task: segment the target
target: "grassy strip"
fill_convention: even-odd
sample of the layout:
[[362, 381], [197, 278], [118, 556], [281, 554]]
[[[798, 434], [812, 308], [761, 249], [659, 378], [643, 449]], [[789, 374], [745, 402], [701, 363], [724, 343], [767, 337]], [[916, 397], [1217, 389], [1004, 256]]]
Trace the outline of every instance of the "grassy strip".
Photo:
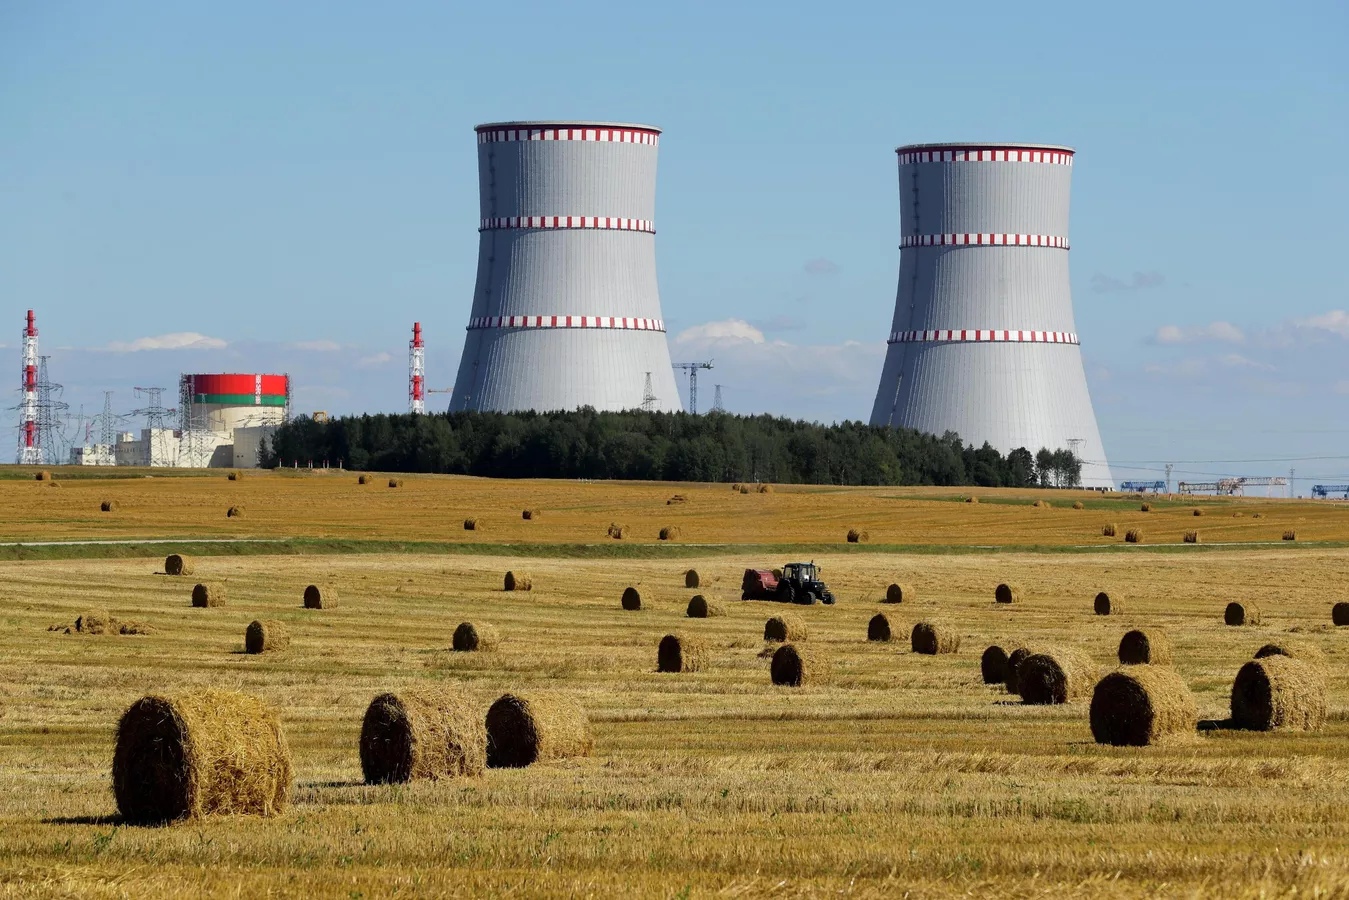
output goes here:
[[759, 555], [774, 561], [843, 554], [976, 555], [1002, 553], [1073, 554], [1112, 553], [1206, 553], [1256, 549], [1339, 549], [1349, 547], [1349, 542], [1235, 542], [1231, 543], [1130, 545], [1119, 543], [1104, 545], [945, 545], [759, 544], [624, 544], [617, 542], [591, 544], [473, 543], [293, 539], [234, 543], [185, 541], [169, 543], [79, 544], [47, 546], [27, 545], [0, 547], [0, 561], [148, 558], [180, 553], [203, 557], [220, 556], [389, 554], [496, 556], [569, 559], [671, 559], [733, 555]]

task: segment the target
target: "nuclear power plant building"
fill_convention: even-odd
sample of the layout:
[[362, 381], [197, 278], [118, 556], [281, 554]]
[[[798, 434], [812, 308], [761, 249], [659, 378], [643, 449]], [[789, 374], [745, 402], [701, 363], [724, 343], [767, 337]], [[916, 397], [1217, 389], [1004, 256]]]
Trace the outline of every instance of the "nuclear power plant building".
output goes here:
[[1068, 147], [1027, 144], [959, 144], [913, 144], [898, 148], [901, 214], [899, 286], [885, 362], [871, 418], [872, 425], [908, 427], [939, 435], [952, 430], [977, 447], [987, 442], [1002, 453], [1015, 449], [1071, 449], [1083, 462], [1081, 477], [1084, 487], [1111, 488], [1112, 481], [1086, 382], [1069, 285], [1069, 200], [1074, 151]]
[[450, 407], [451, 411], [572, 410], [586, 405], [601, 410], [644, 409], [674, 411], [681, 409], [668, 350], [655, 270], [655, 180], [660, 130], [651, 126], [584, 122], [504, 122], [477, 126], [480, 208], [478, 273], [466, 337]]

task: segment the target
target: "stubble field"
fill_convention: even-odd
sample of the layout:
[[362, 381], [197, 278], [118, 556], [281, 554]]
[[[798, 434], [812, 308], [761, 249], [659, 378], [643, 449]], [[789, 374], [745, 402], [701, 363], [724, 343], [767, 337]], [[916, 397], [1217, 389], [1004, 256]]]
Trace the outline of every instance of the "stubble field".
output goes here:
[[[0, 541], [182, 541], [200, 553], [194, 578], [156, 575], [173, 544], [0, 547], [0, 895], [17, 896], [580, 896], [1342, 896], [1349, 894], [1349, 629], [1330, 626], [1330, 605], [1349, 596], [1347, 511], [1336, 504], [1256, 500], [1159, 501], [1145, 514], [1137, 501], [1066, 492], [980, 492], [978, 505], [951, 490], [777, 488], [770, 494], [733, 495], [728, 486], [589, 484], [408, 477], [401, 488], [356, 485], [354, 474], [80, 480], [57, 473], [59, 486], [0, 480]], [[1204, 720], [1224, 721], [1235, 670], [1265, 641], [1294, 635], [1326, 653], [1331, 720], [1319, 734], [1259, 734], [1216, 728], [1164, 746], [1122, 750], [1092, 743], [1085, 702], [1033, 708], [979, 679], [979, 655], [989, 643], [1077, 645], [1107, 671], [1123, 631], [1140, 624], [1167, 628]], [[140, 695], [211, 686], [256, 692], [280, 708], [297, 769], [292, 806], [278, 819], [203, 820], [162, 828], [125, 827], [117, 818], [108, 775], [117, 716]], [[364, 786], [355, 745], [365, 707], [376, 693], [437, 679], [461, 683], [483, 707], [507, 689], [566, 693], [590, 712], [594, 756], [455, 781]], [[814, 557], [840, 601], [833, 607], [793, 607], [835, 666], [831, 681], [796, 689], [771, 687], [761, 632], [779, 605], [738, 601], [741, 570]], [[656, 674], [655, 644], [670, 631], [698, 632], [713, 646], [708, 672]], [[49, 631], [95, 606], [155, 626], [150, 636], [88, 636]], [[952, 624], [962, 638], [958, 654], [929, 657], [909, 653], [908, 628], [928, 618]], [[263, 616], [288, 623], [294, 642], [283, 654], [244, 655], [243, 628]], [[495, 623], [504, 639], [494, 654], [451, 653], [453, 627], [466, 619]], [[727, 601], [727, 617], [687, 620], [683, 571], [692, 566], [712, 583], [699, 591]], [[333, 610], [302, 610], [299, 592], [313, 580], [335, 584], [342, 602]], [[1221, 611], [1230, 599], [1258, 601], [1266, 624], [1226, 628]], [[194, 610], [187, 597], [196, 580], [224, 584], [226, 606]], [[1104, 588], [1128, 598], [1127, 616], [1093, 616], [1092, 596]], [[880, 610], [897, 620], [895, 643], [867, 643], [866, 622]], [[1145, 545], [1131, 549], [1099, 534], [1104, 522], [1145, 529]], [[878, 603], [893, 580], [912, 583], [917, 598], [896, 606]], [[1020, 582], [1026, 595], [1010, 607], [991, 601], [996, 582]], [[531, 573], [532, 593], [503, 593], [506, 569]], [[652, 608], [625, 613], [618, 594], [636, 584]], [[849, 526], [869, 531], [871, 544], [844, 544]], [[683, 529], [673, 546], [655, 539], [667, 523]], [[604, 535], [611, 521], [633, 529], [622, 542]], [[193, 544], [208, 539], [257, 539], [277, 544]], [[1196, 527], [1206, 543], [1182, 546], [1180, 534]], [[484, 530], [464, 532], [465, 516], [482, 517]], [[101, 499], [118, 499], [117, 512], [99, 513]]]

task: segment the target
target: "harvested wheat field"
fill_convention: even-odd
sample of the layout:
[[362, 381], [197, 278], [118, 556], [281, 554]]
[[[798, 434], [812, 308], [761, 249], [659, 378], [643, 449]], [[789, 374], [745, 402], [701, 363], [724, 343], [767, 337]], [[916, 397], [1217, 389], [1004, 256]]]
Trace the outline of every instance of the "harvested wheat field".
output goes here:
[[[1328, 598], [1349, 597], [1349, 523], [1326, 504], [1239, 500], [1206, 502], [1205, 543], [1130, 546], [1100, 535], [1103, 520], [1177, 535], [1194, 506], [1064, 493], [1050, 508], [1031, 508], [1032, 493], [982, 490], [976, 505], [955, 490], [793, 488], [741, 495], [722, 486], [496, 482], [420, 475], [398, 491], [359, 490], [351, 474], [88, 480], [57, 471], [61, 492], [30, 481], [0, 481], [0, 540], [129, 540], [127, 545], [5, 548], [0, 568], [0, 896], [157, 897], [187, 894], [349, 896], [1013, 896], [1337, 896], [1349, 881], [1349, 634], [1331, 624]], [[111, 776], [116, 722], [142, 696], [183, 696], [209, 688], [253, 695], [279, 713], [294, 779], [285, 808], [272, 817], [215, 815], [161, 827], [128, 826], [118, 817]], [[391, 784], [367, 784], [361, 761], [361, 728], [372, 697], [420, 688], [452, 688], [482, 717], [502, 694], [555, 696], [584, 711], [594, 748], [528, 765]], [[1162, 629], [1171, 643], [1170, 667], [1194, 694], [1200, 726], [1192, 736], [1147, 747], [1114, 747], [1093, 741], [1088, 698], [1050, 706], [1026, 705], [981, 674], [983, 647], [1076, 647], [1107, 674], [1129, 629]], [[1244, 731], [1229, 724], [1233, 679], [1261, 645], [1296, 641], [1323, 654], [1327, 720], [1317, 731]], [[738, 599], [742, 571], [797, 560], [815, 560], [838, 603], [791, 607]], [[830, 677], [787, 688], [772, 685], [763, 634], [769, 616], [800, 618]], [[912, 654], [907, 641], [868, 642], [867, 622], [884, 609], [901, 635], [928, 617], [954, 629], [960, 653]], [[229, 605], [205, 612], [187, 604], [183, 580], [159, 575], [166, 552], [191, 553], [195, 579], [227, 585]], [[652, 664], [655, 647], [670, 632], [696, 636], [707, 665], [672, 677]], [[103, 636], [47, 630], [95, 608], [152, 626], [150, 634]], [[239, 638], [252, 620], [280, 622], [292, 639], [284, 653], [246, 654]], [[490, 622], [506, 637], [493, 653], [454, 653], [453, 632], [461, 621]], [[1231, 629], [1220, 615], [1234, 584], [1260, 599], [1261, 624]], [[689, 568], [727, 615], [687, 619]], [[1097, 616], [1087, 602], [1105, 584], [1130, 600], [1125, 616]], [[330, 584], [342, 602], [317, 614], [296, 602], [305, 585]], [[912, 585], [916, 607], [881, 605], [888, 583]], [[533, 591], [503, 591], [502, 572], [528, 570]], [[630, 584], [642, 591], [643, 613], [626, 613], [616, 600]], [[1019, 584], [1017, 604], [991, 603], [992, 585]], [[850, 526], [869, 530], [872, 543], [849, 546], [839, 538]], [[659, 542], [659, 527], [677, 522], [692, 540]], [[272, 539], [280, 544], [205, 544], [209, 537]], [[224, 501], [248, 506], [240, 523], [218, 515]], [[613, 520], [632, 526], [630, 540], [605, 537]], [[468, 514], [494, 523], [488, 532], [463, 531]], [[117, 516], [98, 513], [100, 499], [119, 499]], [[524, 523], [523, 507], [547, 508], [547, 517]], [[1259, 521], [1219, 510], [1261, 510]]]

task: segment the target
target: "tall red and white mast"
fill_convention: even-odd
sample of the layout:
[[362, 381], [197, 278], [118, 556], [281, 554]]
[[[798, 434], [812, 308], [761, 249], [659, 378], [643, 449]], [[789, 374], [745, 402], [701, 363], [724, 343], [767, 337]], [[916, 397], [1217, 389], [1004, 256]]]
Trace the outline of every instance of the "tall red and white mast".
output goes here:
[[38, 415], [38, 331], [36, 327], [34, 310], [29, 309], [27, 313], [26, 325], [22, 337], [22, 362], [21, 385], [22, 395], [19, 444], [17, 462], [21, 464], [39, 465], [43, 463], [43, 450], [39, 442]]
[[413, 337], [410, 343], [409, 366], [409, 396], [410, 412], [414, 414], [425, 414], [424, 343], [419, 322], [415, 322], [413, 328]]

